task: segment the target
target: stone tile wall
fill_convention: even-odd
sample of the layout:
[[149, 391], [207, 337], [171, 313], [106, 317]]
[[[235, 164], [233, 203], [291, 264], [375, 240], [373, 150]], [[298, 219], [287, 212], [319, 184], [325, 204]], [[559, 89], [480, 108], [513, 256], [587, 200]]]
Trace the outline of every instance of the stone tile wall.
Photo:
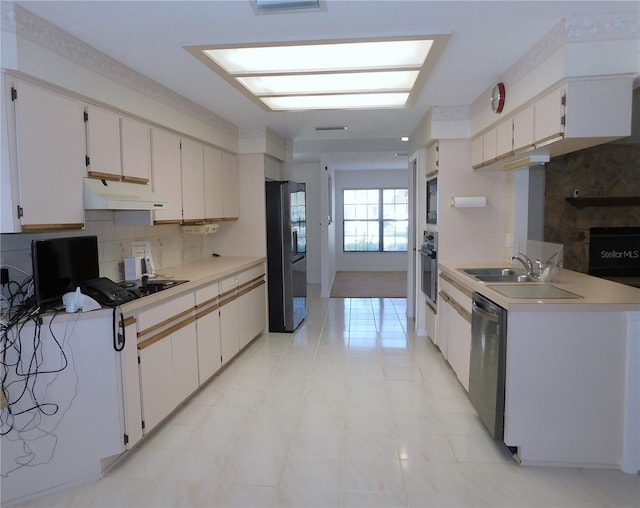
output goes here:
[[564, 268], [586, 273], [588, 269], [589, 237], [589, 227], [613, 227], [640, 226], [640, 206], [600, 206], [578, 207], [569, 204], [565, 198], [571, 197], [577, 188], [580, 197], [601, 196], [640, 196], [640, 144], [604, 144], [555, 158], [548, 164], [546, 170], [545, 225], [544, 238], [546, 242], [560, 243], [564, 245]]

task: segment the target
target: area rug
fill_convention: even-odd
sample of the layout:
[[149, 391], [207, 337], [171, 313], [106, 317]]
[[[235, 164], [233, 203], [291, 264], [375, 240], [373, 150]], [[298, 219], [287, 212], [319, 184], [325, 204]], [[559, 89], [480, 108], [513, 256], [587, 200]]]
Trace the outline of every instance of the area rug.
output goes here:
[[406, 298], [407, 294], [407, 271], [342, 271], [336, 273], [330, 296], [333, 298]]

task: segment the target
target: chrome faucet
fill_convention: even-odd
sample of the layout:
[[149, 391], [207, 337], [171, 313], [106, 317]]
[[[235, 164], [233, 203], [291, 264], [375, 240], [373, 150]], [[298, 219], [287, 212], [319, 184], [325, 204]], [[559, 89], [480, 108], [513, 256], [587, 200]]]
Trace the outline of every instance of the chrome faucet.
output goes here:
[[539, 259], [535, 259], [538, 270], [538, 277], [540, 280], [547, 279], [550, 268], [551, 263], [554, 258], [558, 255], [559, 251], [558, 251], [553, 254], [545, 261]]
[[535, 274], [533, 272], [533, 263], [528, 257], [521, 253], [520, 252], [517, 256], [513, 256], [512, 255], [511, 260], [515, 260], [520, 262], [525, 268], [527, 271], [527, 275], [531, 277], [535, 277]]

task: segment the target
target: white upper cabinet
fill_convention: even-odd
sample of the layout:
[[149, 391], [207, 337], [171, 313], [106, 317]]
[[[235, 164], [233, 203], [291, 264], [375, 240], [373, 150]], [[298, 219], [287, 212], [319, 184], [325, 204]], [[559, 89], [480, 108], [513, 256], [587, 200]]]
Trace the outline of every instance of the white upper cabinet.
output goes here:
[[162, 129], [152, 128], [151, 135], [152, 169], [153, 179], [153, 190], [158, 200], [168, 202], [168, 209], [154, 211], [154, 223], [180, 223], [182, 219], [182, 190], [180, 137]]
[[481, 167], [484, 161], [483, 156], [483, 138], [480, 134], [479, 136], [475, 136], [472, 140], [471, 155], [471, 159], [472, 167], [475, 168]]
[[238, 159], [236, 155], [222, 151], [222, 174], [223, 196], [223, 217], [226, 219], [237, 219], [239, 215], [239, 195], [238, 172]]
[[205, 218], [213, 220], [223, 218], [223, 197], [224, 191], [222, 181], [222, 151], [213, 147], [204, 145], [204, 188], [205, 196], [204, 209]]
[[545, 95], [534, 104], [534, 142], [539, 145], [559, 140], [564, 136], [565, 116], [564, 117], [565, 91], [564, 87], [560, 87]]
[[107, 110], [92, 106], [87, 106], [85, 110], [85, 119], [87, 146], [87, 157], [86, 161], [88, 176], [98, 178], [117, 181], [121, 180], [122, 176], [120, 140], [120, 116]]
[[[631, 116], [633, 93], [633, 80], [631, 76], [622, 75], [570, 79], [514, 110], [512, 115], [481, 134], [474, 136], [472, 143], [472, 168], [486, 167], [495, 168], [495, 162], [512, 155], [527, 152], [554, 157], [631, 135]], [[509, 124], [512, 124], [512, 149], [509, 153]], [[495, 155], [493, 149], [492, 130], [497, 133]]]
[[265, 156], [265, 178], [271, 180], [282, 180], [283, 176], [283, 166], [282, 162], [272, 157]]
[[205, 217], [205, 202], [204, 198], [205, 192], [204, 186], [203, 161], [203, 144], [186, 138], [181, 139], [181, 164], [182, 186], [183, 221], [202, 221]]
[[428, 178], [435, 175], [439, 170], [439, 148], [438, 141], [430, 145], [426, 150], [426, 177]]
[[86, 174], [85, 157], [84, 104], [61, 94], [21, 81], [16, 81], [14, 85], [15, 133], [19, 195], [18, 204], [12, 212], [17, 214], [23, 231], [33, 231], [65, 229], [81, 229], [84, 225], [83, 178]]
[[135, 183], [140, 183], [144, 184], [149, 183], [151, 172], [151, 168], [150, 127], [143, 123], [123, 116], [120, 120], [121, 142], [122, 180]]
[[533, 114], [534, 107], [531, 105], [513, 115], [513, 151], [521, 151], [533, 148], [535, 144], [533, 128], [534, 124], [533, 119]]
[[511, 118], [508, 118], [497, 125], [496, 129], [496, 159], [501, 159], [512, 154], [513, 148], [513, 122]]
[[150, 126], [141, 122], [95, 106], [87, 106], [85, 110], [85, 117], [87, 148], [87, 164], [88, 176], [109, 180], [148, 184], [150, 180], [151, 166]]
[[497, 155], [497, 136], [496, 129], [494, 128], [486, 132], [483, 136], [483, 157], [484, 161], [492, 161], [496, 159]]

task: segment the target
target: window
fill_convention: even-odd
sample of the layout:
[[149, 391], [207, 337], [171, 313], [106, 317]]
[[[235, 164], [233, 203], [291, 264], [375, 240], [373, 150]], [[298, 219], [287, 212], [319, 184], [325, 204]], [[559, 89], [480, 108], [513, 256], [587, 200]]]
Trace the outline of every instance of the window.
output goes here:
[[408, 189], [343, 189], [343, 252], [406, 252], [408, 243]]

